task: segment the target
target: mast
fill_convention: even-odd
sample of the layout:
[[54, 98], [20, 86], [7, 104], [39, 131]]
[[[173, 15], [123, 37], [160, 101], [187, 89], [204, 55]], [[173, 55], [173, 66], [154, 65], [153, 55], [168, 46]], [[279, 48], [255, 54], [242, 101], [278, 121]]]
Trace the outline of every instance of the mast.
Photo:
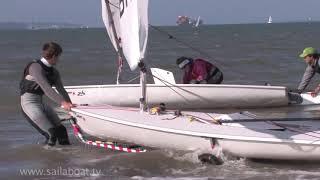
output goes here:
[[119, 55], [126, 59], [132, 72], [139, 66], [140, 72], [141, 96], [139, 100], [141, 109], [143, 112], [146, 108], [146, 70], [145, 65], [143, 62], [147, 43], [148, 33], [148, 0], [134, 0], [130, 1], [122, 0], [102, 0], [102, 5], [104, 22], [108, 32], [110, 38]]
[[120, 74], [121, 70], [120, 63], [122, 63], [123, 57], [124, 57], [122, 48], [121, 43], [121, 37], [118, 37], [115, 26], [114, 21], [112, 17], [113, 17], [111, 10], [110, 4], [109, 0], [105, 0], [109, 21], [111, 24], [112, 31], [115, 38], [116, 45], [117, 47], [118, 61], [119, 65], [118, 63], [117, 81], [117, 84], [119, 84]]
[[146, 97], [146, 90], [147, 92], [146, 83], [146, 71], [147, 71], [145, 66], [145, 62], [144, 64], [143, 59], [141, 59], [138, 65], [138, 66], [140, 69], [140, 79], [141, 93], [141, 97], [139, 101], [140, 103], [140, 112], [143, 112], [147, 110]]

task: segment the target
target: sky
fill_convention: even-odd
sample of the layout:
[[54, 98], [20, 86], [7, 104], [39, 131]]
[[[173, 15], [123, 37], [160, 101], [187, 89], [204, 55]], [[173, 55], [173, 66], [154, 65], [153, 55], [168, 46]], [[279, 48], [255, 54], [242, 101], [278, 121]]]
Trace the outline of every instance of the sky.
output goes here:
[[[178, 15], [187, 15], [195, 18], [201, 16], [205, 24], [230, 24], [253, 23], [265, 23], [271, 14], [274, 22], [301, 21], [306, 21], [309, 17], [314, 21], [320, 21], [320, 0], [149, 0], [149, 23], [153, 25], [175, 25], [176, 20]], [[101, 15], [101, 0], [0, 0], [0, 22], [59, 22], [86, 25], [93, 27], [103, 26]]]

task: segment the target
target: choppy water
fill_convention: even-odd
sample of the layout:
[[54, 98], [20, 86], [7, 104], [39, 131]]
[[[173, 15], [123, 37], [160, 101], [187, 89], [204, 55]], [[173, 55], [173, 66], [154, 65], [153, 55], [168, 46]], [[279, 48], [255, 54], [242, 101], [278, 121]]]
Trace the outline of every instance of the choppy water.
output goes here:
[[[24, 65], [31, 60], [39, 57], [42, 43], [53, 40], [58, 42], [65, 48], [59, 67], [65, 85], [98, 84], [115, 83], [116, 56], [109, 42], [104, 29], [69, 29], [67, 30], [50, 30], [28, 31], [24, 30], [6, 31], [0, 31], [0, 99], [1, 124], [0, 129], [0, 179], [27, 179], [31, 178], [42, 179], [88, 179], [223, 179], [320, 179], [320, 163], [265, 161], [255, 161], [243, 159], [230, 159], [220, 166], [200, 164], [194, 154], [161, 150], [156, 150], [141, 154], [131, 154], [107, 151], [83, 145], [72, 136], [73, 145], [69, 147], [63, 147], [47, 148], [41, 145], [43, 139], [25, 120], [19, 110], [19, 102], [18, 85]], [[267, 82], [273, 85], [283, 85], [295, 89], [304, 71], [305, 65], [303, 61], [299, 60], [298, 55], [305, 46], [312, 46], [320, 48], [320, 23], [305, 24], [301, 23], [288, 23], [286, 24], [267, 24], [202, 26], [199, 32], [195, 33], [190, 29], [186, 29], [175, 27], [159, 27], [164, 31], [168, 32], [178, 39], [206, 53], [201, 54], [183, 45], [155, 30], [151, 29], [148, 47], [147, 60], [150, 65], [172, 71], [176, 74], [177, 82], [182, 77], [175, 65], [175, 59], [179, 56], [204, 57], [215, 63], [223, 70], [225, 77], [224, 84], [263, 84]], [[284, 116], [315, 116], [319, 114], [316, 109], [305, 109], [301, 110], [290, 108], [276, 108], [270, 109], [251, 110], [261, 115]], [[50, 172], [50, 176], [24, 176], [20, 174], [22, 169], [40, 169]], [[128, 80], [138, 73], [129, 71], [126, 66], [124, 79]], [[82, 169], [96, 170], [90, 177], [80, 175]], [[70, 170], [68, 175], [64, 174], [57, 176], [52, 175], [60, 169], [66, 170]], [[313, 85], [320, 81], [317, 74], [313, 81]], [[206, 57], [207, 53], [211, 58]]]

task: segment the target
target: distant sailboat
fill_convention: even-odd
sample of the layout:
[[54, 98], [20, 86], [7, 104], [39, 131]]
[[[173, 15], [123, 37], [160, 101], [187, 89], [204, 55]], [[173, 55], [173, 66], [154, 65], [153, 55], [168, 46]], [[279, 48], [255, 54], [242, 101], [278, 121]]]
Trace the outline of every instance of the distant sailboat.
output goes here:
[[270, 16], [269, 15], [268, 22], [266, 23], [271, 24], [272, 22], [272, 17]]
[[199, 15], [194, 26], [195, 27], [199, 27], [199, 26], [201, 22], [200, 16]]

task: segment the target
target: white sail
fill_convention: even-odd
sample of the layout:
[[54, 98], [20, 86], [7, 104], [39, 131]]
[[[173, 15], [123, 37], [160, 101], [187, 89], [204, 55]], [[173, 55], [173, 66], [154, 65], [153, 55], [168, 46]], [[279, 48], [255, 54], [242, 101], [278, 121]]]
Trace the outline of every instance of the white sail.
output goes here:
[[198, 16], [195, 26], [196, 27], [198, 27], [200, 23], [200, 16]]
[[[121, 37], [120, 30], [120, 15], [119, 4], [119, 0], [101, 0], [102, 8], [102, 18], [108, 34], [113, 45], [116, 50], [117, 52], [118, 50], [117, 40]], [[110, 6], [110, 13], [108, 11], [108, 7], [107, 9], [108, 2]], [[113, 17], [110, 17], [109, 15], [110, 14]], [[114, 31], [115, 29], [115, 33]]]
[[271, 24], [272, 22], [272, 17], [270, 16], [269, 15], [268, 22], [266, 23]]
[[144, 58], [148, 35], [148, 0], [120, 0], [120, 22], [121, 42], [123, 50], [124, 55], [129, 65], [131, 70], [135, 70], [140, 60]]
[[[102, 17], [111, 41], [116, 50], [118, 51], [117, 41], [121, 41], [120, 42], [122, 48], [123, 54], [129, 65], [131, 70], [135, 70], [140, 60], [144, 58], [146, 47], [148, 35], [148, 0], [102, 0]], [[111, 12], [108, 12], [108, 4], [109, 3]], [[112, 17], [108, 16], [111, 14]]]

